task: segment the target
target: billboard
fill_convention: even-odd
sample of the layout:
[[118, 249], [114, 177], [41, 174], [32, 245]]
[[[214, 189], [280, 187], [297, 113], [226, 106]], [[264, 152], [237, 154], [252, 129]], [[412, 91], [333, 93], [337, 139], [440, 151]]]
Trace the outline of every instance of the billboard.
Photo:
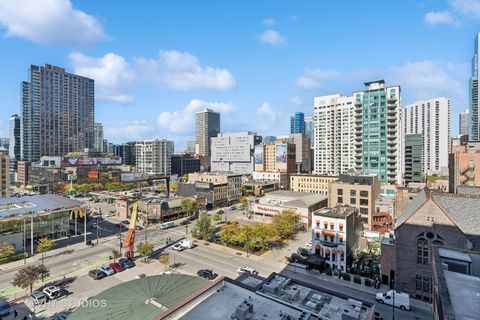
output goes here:
[[130, 182], [145, 181], [149, 179], [150, 175], [151, 174], [145, 173], [121, 173], [121, 182]]
[[87, 173], [87, 177], [89, 178], [98, 179], [99, 177], [99, 172], [97, 171], [90, 171]]
[[78, 157], [61, 157], [61, 166], [64, 167], [74, 166], [93, 165], [122, 165], [122, 157], [96, 157], [80, 156]]
[[255, 164], [263, 164], [263, 146], [261, 145], [257, 146], [255, 146]]
[[276, 163], [286, 163], [287, 161], [287, 144], [278, 144], [275, 146], [276, 148], [275, 152], [276, 156]]

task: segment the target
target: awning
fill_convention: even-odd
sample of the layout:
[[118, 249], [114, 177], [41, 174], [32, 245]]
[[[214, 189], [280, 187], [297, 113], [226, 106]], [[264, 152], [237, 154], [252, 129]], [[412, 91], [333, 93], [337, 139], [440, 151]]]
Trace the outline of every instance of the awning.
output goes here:
[[326, 229], [322, 230], [322, 231], [324, 235], [335, 236], [335, 231], [329, 230], [325, 230]]
[[148, 220], [156, 220], [154, 221], [159, 220], [162, 218], [159, 216], [158, 216], [154, 215], [156, 216], [148, 216]]

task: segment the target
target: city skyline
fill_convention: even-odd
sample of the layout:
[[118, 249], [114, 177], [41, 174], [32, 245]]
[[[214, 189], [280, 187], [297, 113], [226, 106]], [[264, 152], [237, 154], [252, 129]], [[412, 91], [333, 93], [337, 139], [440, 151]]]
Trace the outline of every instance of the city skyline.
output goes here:
[[[96, 95], [95, 121], [104, 123], [105, 139], [117, 143], [135, 140], [162, 138], [174, 140], [180, 151], [194, 136], [194, 113], [207, 107], [222, 113], [223, 132], [255, 131], [262, 136], [288, 133], [290, 115], [302, 111], [307, 116], [313, 115], [313, 97], [338, 93], [346, 95], [363, 88], [363, 83], [380, 79], [402, 86], [403, 107], [416, 101], [444, 96], [452, 100], [452, 117], [468, 107], [468, 84], [474, 39], [478, 30], [478, 15], [474, 8], [461, 7], [454, 1], [391, 4], [387, 7], [373, 6], [366, 10], [360, 3], [346, 2], [351, 10], [343, 11], [343, 18], [352, 20], [358, 13], [363, 14], [362, 29], [339, 25], [335, 34], [328, 32], [328, 26], [335, 22], [328, 14], [340, 10], [341, 4], [331, 3], [275, 6], [273, 11], [268, 2], [256, 5], [255, 14], [238, 4], [207, 6], [191, 2], [186, 10], [178, 5], [153, 4], [156, 8], [130, 4], [115, 5], [111, 2], [92, 4], [64, 0], [37, 7], [37, 15], [42, 14], [50, 22], [30, 21], [28, 15], [20, 15], [19, 7], [0, 5], [4, 15], [0, 15], [2, 55], [1, 66], [7, 76], [0, 79], [0, 136], [8, 136], [8, 120], [11, 115], [20, 112], [20, 84], [30, 64], [50, 64], [64, 67], [67, 71], [95, 79]], [[51, 20], [47, 18], [54, 7], [72, 19]], [[173, 19], [167, 12], [183, 9], [188, 25], [181, 19]], [[322, 50], [325, 43], [335, 44], [332, 50]], [[374, 31], [380, 41], [374, 41], [368, 34]], [[451, 133], [455, 136], [459, 125], [454, 122]], [[378, 23], [389, 27], [378, 29]], [[410, 16], [408, 23], [401, 17]], [[69, 32], [58, 32], [59, 27]]]

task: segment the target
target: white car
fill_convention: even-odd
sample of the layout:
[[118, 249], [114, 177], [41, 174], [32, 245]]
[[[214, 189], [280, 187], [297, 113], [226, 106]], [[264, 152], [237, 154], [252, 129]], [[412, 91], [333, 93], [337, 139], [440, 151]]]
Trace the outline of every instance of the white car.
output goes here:
[[104, 272], [108, 275], [111, 275], [115, 274], [115, 271], [106, 264], [102, 264], [104, 265], [101, 265], [99, 269]]
[[258, 272], [254, 269], [250, 267], [244, 266], [243, 267], [239, 267], [237, 270], [237, 273], [244, 274], [242, 273], [247, 273], [251, 274], [258, 275]]
[[61, 291], [58, 287], [54, 286], [49, 286], [45, 288], [42, 291], [46, 296], [49, 300], [57, 299], [60, 295]]
[[394, 306], [404, 310], [410, 310], [410, 302], [409, 295], [406, 293], [399, 292], [397, 291], [391, 290], [384, 293], [377, 293], [376, 296], [376, 300], [381, 304], [383, 304], [394, 305]]
[[47, 298], [43, 292], [39, 291], [34, 291], [30, 296], [30, 298], [32, 301], [34, 305], [38, 305], [43, 304], [47, 302]]
[[311, 248], [312, 246], [312, 241], [311, 240], [307, 242], [306, 241], [305, 245], [307, 248]]
[[184, 248], [186, 247], [182, 246], [182, 244], [178, 243], [174, 245], [173, 244], [172, 249], [178, 251], [182, 251], [186, 249]]
[[162, 271], [158, 274], [161, 275], [169, 275], [173, 273], [170, 271]]
[[182, 246], [182, 247], [186, 249], [191, 249], [195, 247], [193, 246], [195, 246], [193, 241], [192, 240], [188, 240], [184, 239], [185, 240], [181, 240], [178, 244]]

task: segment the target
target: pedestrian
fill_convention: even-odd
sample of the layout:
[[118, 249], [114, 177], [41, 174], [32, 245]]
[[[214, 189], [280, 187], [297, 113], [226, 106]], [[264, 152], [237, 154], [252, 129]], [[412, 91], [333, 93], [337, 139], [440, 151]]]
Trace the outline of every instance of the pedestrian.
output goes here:
[[28, 318], [26, 314], [23, 318], [23, 320], [28, 320]]
[[18, 316], [18, 310], [14, 310], [14, 318], [17, 318]]

